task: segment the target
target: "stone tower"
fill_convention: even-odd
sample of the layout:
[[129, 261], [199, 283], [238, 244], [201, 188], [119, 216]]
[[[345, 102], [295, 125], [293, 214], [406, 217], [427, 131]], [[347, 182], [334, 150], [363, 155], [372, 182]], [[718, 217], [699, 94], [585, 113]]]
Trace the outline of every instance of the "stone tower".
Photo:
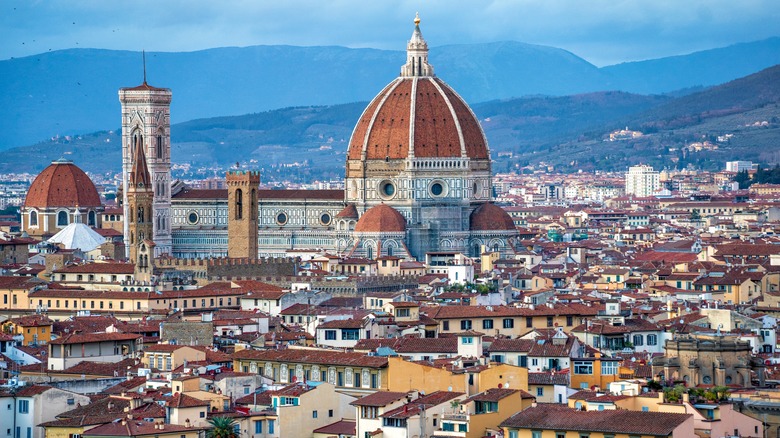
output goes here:
[[[119, 89], [119, 96], [122, 112], [122, 142], [124, 217], [128, 218], [128, 192], [129, 176], [133, 165], [134, 147], [139, 146], [144, 149], [154, 197], [152, 213], [153, 233], [148, 236], [156, 243], [155, 255], [172, 253], [171, 220], [171, 208], [170, 115], [170, 106], [172, 94], [170, 89], [153, 87], [147, 84], [144, 70], [144, 82], [136, 87]], [[125, 221], [125, 245], [129, 250], [133, 246], [129, 241], [128, 221]]]
[[258, 255], [258, 186], [260, 182], [260, 173], [256, 171], [231, 171], [226, 174], [226, 181], [228, 188], [228, 258], [257, 259]]
[[125, 208], [127, 212], [125, 216], [125, 225], [127, 229], [126, 237], [129, 241], [129, 260], [138, 266], [144, 264], [143, 260], [139, 260], [139, 249], [142, 245], [149, 247], [149, 241], [153, 241], [153, 216], [154, 194], [149, 170], [143, 147], [139, 146], [131, 147], [133, 154], [132, 166], [128, 176]]

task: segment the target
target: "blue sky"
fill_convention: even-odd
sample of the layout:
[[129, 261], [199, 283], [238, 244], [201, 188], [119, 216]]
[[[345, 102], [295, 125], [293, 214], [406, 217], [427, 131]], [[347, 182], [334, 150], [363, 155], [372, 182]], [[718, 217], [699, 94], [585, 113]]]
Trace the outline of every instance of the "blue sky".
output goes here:
[[402, 50], [410, 33], [414, 14], [419, 10], [424, 35], [431, 46], [510, 40], [559, 47], [570, 51], [597, 65], [603, 65], [682, 54], [780, 35], [780, 10], [776, 0], [431, 0], [424, 1], [388, 0], [138, 0], [129, 1], [99, 0], [0, 0], [0, 59], [25, 56], [65, 48], [96, 48], [157, 51], [190, 51], [216, 47], [266, 44], [313, 45], [334, 45]]

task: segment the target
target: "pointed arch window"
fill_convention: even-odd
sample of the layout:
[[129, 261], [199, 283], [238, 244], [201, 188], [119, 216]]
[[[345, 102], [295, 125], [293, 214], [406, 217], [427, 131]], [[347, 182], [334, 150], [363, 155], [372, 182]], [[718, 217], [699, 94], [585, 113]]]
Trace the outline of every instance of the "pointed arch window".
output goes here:
[[138, 217], [137, 221], [138, 223], [142, 223], [145, 221], [144, 218], [144, 207], [138, 207]]
[[243, 193], [241, 189], [237, 189], [235, 196], [235, 220], [241, 220], [243, 215]]
[[57, 225], [58, 227], [62, 227], [67, 226], [69, 222], [68, 219], [68, 215], [66, 211], [59, 211], [57, 215]]
[[163, 149], [164, 142], [162, 133], [158, 133], [156, 140], [156, 159], [160, 159], [164, 158]]

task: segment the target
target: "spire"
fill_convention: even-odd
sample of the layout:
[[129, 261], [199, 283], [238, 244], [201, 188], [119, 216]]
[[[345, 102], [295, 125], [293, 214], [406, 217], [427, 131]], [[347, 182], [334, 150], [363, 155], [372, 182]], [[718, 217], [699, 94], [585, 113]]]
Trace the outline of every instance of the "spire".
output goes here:
[[146, 85], [147, 83], [146, 67], [145, 56], [145, 50], [142, 50], [143, 68], [143, 84]]
[[411, 38], [407, 44], [407, 62], [401, 69], [401, 76], [405, 77], [434, 76], [433, 66], [428, 63], [428, 48], [427, 43], [423, 37], [419, 25], [421, 21], [418, 13], [414, 19], [415, 27]]
[[140, 187], [151, 189], [151, 180], [147, 165], [146, 159], [144, 151], [143, 143], [135, 145], [135, 152], [129, 178], [129, 186], [133, 188]]

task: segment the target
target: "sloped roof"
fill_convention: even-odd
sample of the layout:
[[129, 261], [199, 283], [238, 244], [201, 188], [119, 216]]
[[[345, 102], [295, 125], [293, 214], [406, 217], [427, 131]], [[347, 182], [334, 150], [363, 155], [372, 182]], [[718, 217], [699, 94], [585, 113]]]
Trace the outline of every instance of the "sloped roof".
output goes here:
[[65, 249], [78, 249], [85, 252], [91, 251], [98, 247], [106, 241], [104, 237], [85, 224], [73, 222], [51, 237], [48, 241], [51, 243], [57, 243], [63, 245]]

